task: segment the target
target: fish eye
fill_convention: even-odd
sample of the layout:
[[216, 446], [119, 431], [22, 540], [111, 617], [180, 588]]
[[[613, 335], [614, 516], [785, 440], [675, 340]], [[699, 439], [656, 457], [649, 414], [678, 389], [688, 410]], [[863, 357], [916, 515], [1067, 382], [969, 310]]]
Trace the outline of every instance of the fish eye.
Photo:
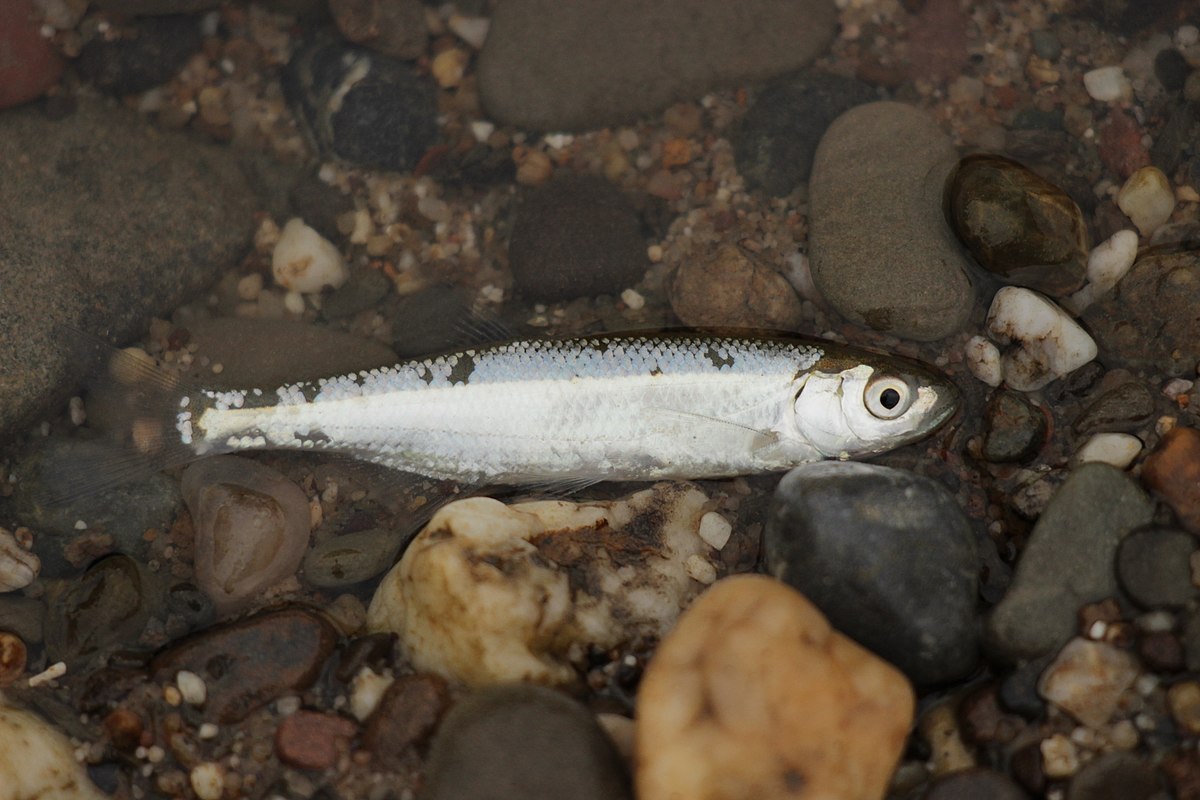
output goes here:
[[911, 405], [914, 397], [914, 393], [909, 383], [900, 377], [892, 376], [881, 376], [871, 380], [867, 385], [864, 398], [867, 409], [875, 417], [886, 420], [896, 419], [906, 412]]

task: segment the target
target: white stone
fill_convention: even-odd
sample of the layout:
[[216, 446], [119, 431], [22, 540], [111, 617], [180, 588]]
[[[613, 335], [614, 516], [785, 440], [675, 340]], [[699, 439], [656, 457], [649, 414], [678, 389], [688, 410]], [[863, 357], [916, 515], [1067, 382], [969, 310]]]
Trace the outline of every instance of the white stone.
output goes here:
[[1131, 654], [1106, 643], [1076, 638], [1066, 644], [1040, 677], [1037, 688], [1040, 695], [1086, 726], [1097, 729], [1107, 723], [1118, 706], [1122, 694], [1133, 685], [1139, 674], [1138, 662]]
[[189, 782], [193, 790], [201, 800], [221, 800], [224, 788], [224, 769], [221, 764], [213, 762], [203, 762], [193, 767], [189, 775]]
[[365, 721], [376, 709], [386, 691], [394, 681], [393, 676], [378, 674], [368, 667], [363, 667], [354, 677], [351, 688], [350, 707], [351, 713], [360, 721]]
[[507, 505], [481, 496], [454, 502], [438, 511], [379, 585], [367, 614], [370, 632], [395, 632], [413, 666], [471, 686], [516, 681], [570, 686], [579, 680], [582, 657], [590, 646], [605, 650], [639, 638], [659, 638], [668, 632], [682, 609], [705, 587], [690, 574], [699, 570], [688, 558], [712, 552], [698, 533], [709, 498], [690, 483], [663, 483], [620, 500], [579, 503], [547, 501]]
[[1143, 235], [1149, 236], [1169, 219], [1175, 207], [1175, 197], [1167, 176], [1156, 167], [1148, 166], [1138, 170], [1129, 177], [1118, 193], [1117, 203], [1121, 210], [1128, 216]]
[[207, 693], [207, 687], [205, 681], [198, 675], [188, 670], [180, 670], [176, 676], [176, 684], [184, 701], [193, 706], [199, 706], [205, 704]]
[[715, 566], [707, 559], [702, 556], [694, 553], [685, 560], [685, 568], [689, 576], [694, 580], [705, 585], [710, 585], [716, 581], [717, 575]]
[[486, 143], [495, 131], [495, 124], [489, 121], [483, 120], [476, 120], [471, 122], [470, 126], [472, 134], [476, 141], [480, 143]]
[[490, 26], [490, 21], [488, 17], [469, 16], [456, 12], [450, 15], [447, 24], [451, 31], [461, 39], [476, 49], [481, 49], [485, 42]]
[[272, 254], [272, 268], [275, 282], [285, 289], [305, 293], [319, 292], [326, 288], [337, 288], [344, 284], [349, 274], [341, 254], [334, 245], [298, 218], [292, 218], [283, 228]]
[[620, 298], [625, 305], [632, 310], [639, 310], [645, 306], [646, 301], [644, 296], [632, 288], [628, 288], [621, 293]]
[[1078, 449], [1073, 460], [1076, 465], [1091, 462], [1100, 462], [1110, 464], [1120, 469], [1126, 469], [1141, 451], [1143, 444], [1136, 436], [1124, 433], [1100, 433], [1092, 436]]
[[1175, 43], [1181, 47], [1190, 47], [1196, 44], [1200, 41], [1200, 30], [1197, 26], [1188, 24], [1178, 28], [1175, 34]]
[[698, 533], [699, 537], [716, 550], [721, 551], [727, 543], [732, 533], [732, 524], [718, 512], [713, 511], [705, 514], [701, 517]]
[[1131, 230], [1122, 230], [1115, 233], [1108, 239], [1096, 246], [1089, 255], [1087, 267], [1087, 277], [1089, 282], [1094, 285], [1101, 294], [1112, 289], [1130, 269], [1136, 259], [1138, 247], [1138, 234]]
[[986, 384], [993, 387], [999, 386], [1003, 379], [1002, 365], [1000, 352], [994, 344], [983, 336], [974, 336], [967, 343], [965, 347], [965, 357], [968, 368], [975, 377]]
[[1097, 347], [1093, 339], [1059, 307], [1043, 296], [1026, 288], [1007, 286], [997, 292], [988, 314], [987, 329], [992, 339], [1002, 345], [1015, 344], [1002, 357], [1004, 380], [1010, 387], [1019, 391], [1033, 391], [1093, 360], [1097, 354]]
[[13, 591], [27, 587], [40, 573], [40, 559], [34, 554], [23, 548], [12, 532], [0, 527], [0, 593]]
[[62, 733], [33, 713], [8, 706], [0, 696], [0, 800], [103, 800], [107, 797], [93, 785], [81, 765], [76, 761], [72, 745]]
[[1129, 98], [1132, 92], [1132, 88], [1121, 66], [1108, 66], [1092, 70], [1084, 74], [1083, 79], [1085, 87], [1090, 97], [1101, 102], [1113, 102]]

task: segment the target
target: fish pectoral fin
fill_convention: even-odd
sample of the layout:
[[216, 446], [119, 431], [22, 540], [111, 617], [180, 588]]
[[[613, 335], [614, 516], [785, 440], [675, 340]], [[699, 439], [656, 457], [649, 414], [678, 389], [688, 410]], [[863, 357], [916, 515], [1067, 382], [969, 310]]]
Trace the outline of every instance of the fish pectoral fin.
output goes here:
[[518, 487], [524, 492], [554, 499], [563, 499], [603, 481], [603, 478], [595, 475], [546, 474], [528, 473], [530, 474], [515, 476], [510, 482], [514, 487]]
[[757, 451], [775, 444], [779, 441], [779, 434], [774, 431], [761, 429], [731, 420], [684, 410], [660, 407], [651, 409], [651, 413], [660, 414], [677, 420], [684, 420], [694, 427], [696, 438], [703, 438], [707, 431], [715, 435], [728, 436], [732, 433], [741, 434], [747, 437], [750, 450]]

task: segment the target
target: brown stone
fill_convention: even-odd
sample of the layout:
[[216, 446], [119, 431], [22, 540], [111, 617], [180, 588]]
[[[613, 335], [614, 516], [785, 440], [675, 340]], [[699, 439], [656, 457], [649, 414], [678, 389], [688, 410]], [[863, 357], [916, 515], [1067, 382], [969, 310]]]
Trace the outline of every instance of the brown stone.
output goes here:
[[275, 749], [281, 761], [297, 768], [309, 770], [321, 770], [329, 768], [336, 763], [341, 752], [348, 749], [348, 741], [357, 733], [358, 727], [352, 720], [333, 714], [304, 710], [300, 710], [285, 718], [276, 730]]
[[832, 629], [822, 614], [798, 592], [766, 576], [742, 575], [719, 581], [693, 604], [665, 640], [648, 666], [639, 691], [635, 740], [637, 794], [640, 800], [721, 800], [752, 797], [759, 800], [838, 797], [847, 800], [876, 800], [883, 796], [907, 737], [914, 710], [913, 690], [900, 672]]
[[1142, 141], [1143, 131], [1134, 118], [1121, 109], [1113, 109], [1107, 118], [1098, 126], [1097, 137], [1097, 145], [1100, 158], [1106, 168], [1122, 180], [1127, 178], [1139, 169], [1151, 164], [1149, 153]]
[[1171, 784], [1176, 800], [1200, 800], [1200, 758], [1195, 751], [1181, 749], [1178, 753], [1172, 753], [1161, 761], [1161, 769], [1167, 776]]
[[363, 746], [372, 753], [382, 768], [395, 768], [399, 766], [404, 755], [413, 748], [425, 744], [436, 729], [441, 718], [450, 705], [446, 682], [438, 676], [426, 674], [399, 676], [387, 690], [374, 713], [368, 718], [363, 736]]
[[909, 28], [908, 38], [910, 67], [909, 72], [910, 78], [937, 81], [949, 80], [962, 74], [968, 63], [967, 40], [967, 26], [970, 21], [969, 15], [964, 12], [957, 0], [927, 0]]
[[688, 258], [676, 269], [669, 283], [668, 293], [672, 309], [686, 325], [697, 327], [747, 327], [765, 329], [795, 330], [801, 322], [801, 303], [792, 287], [781, 274], [734, 244], [723, 244], [707, 257]]
[[968, 694], [959, 705], [958, 715], [963, 736], [974, 744], [1006, 743], [1013, 740], [1026, 725], [1019, 716], [1005, 712], [999, 704], [998, 687], [992, 683]]
[[1183, 527], [1193, 534], [1200, 534], [1200, 430], [1192, 428], [1176, 428], [1165, 434], [1159, 445], [1144, 462], [1142, 476], [1147, 486], [1167, 503], [1178, 517]]
[[240, 721], [261, 706], [282, 695], [307, 688], [315, 681], [337, 642], [337, 633], [333, 626], [316, 612], [301, 608], [288, 608], [256, 615], [234, 623], [215, 626], [170, 646], [151, 662], [151, 671], [156, 681], [173, 682], [178, 671], [187, 670], [198, 674], [207, 684], [206, 717], [222, 724]]
[[0, 4], [0, 109], [36, 99], [57, 82], [65, 65], [47, 38], [41, 35], [39, 17], [32, 0], [6, 0]]
[[397, 59], [415, 59], [424, 52], [428, 34], [425, 18], [425, 9], [420, 0], [329, 0], [329, 10], [343, 36], [349, 41], [361, 44]]
[[118, 707], [105, 716], [103, 720], [103, 727], [114, 747], [124, 751], [132, 751], [138, 746], [141, 740], [144, 728], [143, 719], [135, 712], [125, 707]]
[[0, 687], [11, 685], [24, 673], [27, 661], [27, 649], [23, 640], [16, 634], [5, 631], [0, 631]]
[[1185, 661], [1183, 647], [1178, 637], [1170, 632], [1157, 632], [1147, 634], [1141, 638], [1138, 644], [1138, 653], [1144, 664], [1152, 671], [1163, 673], [1172, 673], [1182, 671], [1185, 667]]

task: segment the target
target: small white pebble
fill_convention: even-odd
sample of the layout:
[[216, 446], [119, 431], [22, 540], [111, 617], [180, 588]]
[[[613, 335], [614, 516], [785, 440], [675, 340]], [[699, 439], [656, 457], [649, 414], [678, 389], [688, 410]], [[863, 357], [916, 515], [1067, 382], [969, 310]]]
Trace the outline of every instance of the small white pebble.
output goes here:
[[1136, 728], [1130, 720], [1120, 720], [1112, 725], [1109, 730], [1109, 741], [1113, 747], [1119, 750], [1129, 751], [1137, 747], [1140, 739]]
[[152, 764], [156, 764], [161, 763], [164, 759], [166, 754], [164, 748], [158, 745], [152, 745], [146, 752], [146, 759]]
[[1086, 91], [1095, 100], [1102, 102], [1114, 102], [1130, 97], [1132, 92], [1132, 87], [1121, 66], [1108, 66], [1092, 70], [1082, 75]]
[[28, 678], [28, 687], [35, 688], [48, 683], [66, 674], [67, 668], [66, 663], [60, 661], [52, 665], [42, 672]]
[[77, 396], [72, 396], [68, 402], [68, 411], [70, 420], [73, 425], [78, 426], [83, 425], [87, 418], [86, 411], [82, 398]]
[[638, 310], [644, 307], [646, 302], [644, 296], [631, 287], [623, 291], [620, 296], [623, 303], [629, 308], [633, 310]]
[[1042, 295], [1021, 287], [1005, 286], [996, 293], [987, 318], [987, 330], [993, 340], [1002, 344], [1017, 342], [1017, 346], [1002, 357], [1004, 379], [1013, 390], [1034, 391], [1082, 366], [1095, 358], [1098, 351], [1095, 341], [1058, 306]]
[[205, 722], [200, 725], [197, 732], [200, 739], [209, 740], [217, 737], [220, 728], [215, 724], [209, 722]]
[[967, 343], [965, 347], [965, 357], [969, 371], [980, 381], [990, 386], [999, 386], [1003, 379], [1001, 356], [997, 347], [983, 336], [974, 336]]
[[205, 681], [198, 675], [188, 670], [180, 670], [176, 676], [176, 683], [184, 701], [193, 706], [199, 706], [204, 704], [206, 700], [207, 687]]
[[1096, 286], [1100, 294], [1106, 292], [1116, 285], [1128, 271], [1136, 259], [1138, 246], [1138, 236], [1133, 230], [1122, 230], [1115, 233], [1108, 239], [1096, 246], [1089, 255], [1087, 267], [1087, 275], [1089, 282]]
[[472, 121], [470, 125], [472, 134], [476, 141], [480, 143], [486, 143], [495, 131], [495, 124], [489, 121], [483, 120]]
[[706, 559], [697, 554], [693, 554], [685, 560], [685, 570], [689, 576], [698, 582], [706, 585], [710, 585], [716, 581], [717, 575], [716, 569], [714, 565]]
[[722, 550], [729, 540], [732, 532], [732, 524], [723, 516], [714, 510], [704, 514], [701, 518], [698, 530], [699, 537], [710, 546], [718, 551]]
[[297, 291], [289, 291], [285, 293], [283, 301], [284, 308], [290, 313], [297, 315], [303, 314], [305, 309], [303, 296]]
[[177, 707], [183, 702], [182, 694], [176, 686], [168, 685], [163, 688], [163, 698], [167, 705], [173, 707]]
[[349, 240], [351, 244], [365, 245], [368, 241], [375, 233], [374, 223], [373, 223], [370, 212], [366, 209], [357, 209], [353, 214], [353, 227], [349, 236]]
[[220, 800], [224, 790], [224, 769], [219, 763], [211, 762], [203, 762], [193, 767], [189, 775], [189, 782], [196, 795], [202, 800]]
[[1102, 640], [1107, 632], [1108, 628], [1108, 624], [1102, 620], [1097, 620], [1088, 628], [1088, 638], [1097, 641]]
[[1061, 734], [1056, 734], [1040, 742], [1040, 747], [1043, 763], [1043, 770], [1046, 776], [1052, 778], [1064, 778], [1072, 776], [1078, 771], [1080, 764], [1077, 746], [1068, 737]]
[[319, 292], [327, 287], [338, 288], [346, 282], [349, 273], [340, 253], [334, 245], [298, 218], [292, 218], [283, 228], [272, 252], [272, 273], [277, 284], [286, 289], [304, 293]]
[[1162, 391], [1165, 396], [1173, 400], [1184, 394], [1188, 393], [1195, 385], [1194, 381], [1182, 378], [1173, 378], [1164, 385]]
[[1144, 444], [1135, 436], [1124, 433], [1099, 433], [1092, 436], [1078, 449], [1073, 460], [1075, 465], [1094, 462], [1106, 463], [1121, 469], [1127, 468], [1141, 451]]
[[648, 246], [647, 251], [647, 258], [653, 263], [658, 263], [662, 261], [664, 254], [662, 246], [657, 244]]
[[560, 150], [569, 146], [574, 140], [574, 135], [563, 133], [552, 133], [544, 136], [544, 140], [549, 147]]
[[447, 26], [454, 34], [477, 50], [482, 48], [486, 40], [490, 26], [490, 19], [486, 17], [464, 15], [456, 12], [451, 15], [447, 22]]
[[282, 716], [289, 716], [297, 712], [301, 706], [301, 698], [294, 695], [288, 695], [277, 700], [275, 704], [277, 712]]
[[1129, 177], [1118, 193], [1117, 203], [1123, 213], [1128, 216], [1143, 235], [1149, 236], [1169, 219], [1175, 207], [1175, 197], [1168, 178], [1158, 167], [1148, 166], [1138, 170]]
[[1197, 26], [1188, 24], [1178, 28], [1175, 34], [1175, 43], [1181, 47], [1190, 47], [1196, 44], [1200, 41], [1200, 30]]
[[350, 711], [358, 720], [363, 721], [372, 714], [378, 705], [384, 693], [394, 680], [391, 676], [377, 674], [368, 667], [364, 667], [355, 675], [351, 686]]
[[86, 530], [88, 526], [86, 522], [81, 519], [79, 519], [74, 522], [73, 528], [78, 531]]

